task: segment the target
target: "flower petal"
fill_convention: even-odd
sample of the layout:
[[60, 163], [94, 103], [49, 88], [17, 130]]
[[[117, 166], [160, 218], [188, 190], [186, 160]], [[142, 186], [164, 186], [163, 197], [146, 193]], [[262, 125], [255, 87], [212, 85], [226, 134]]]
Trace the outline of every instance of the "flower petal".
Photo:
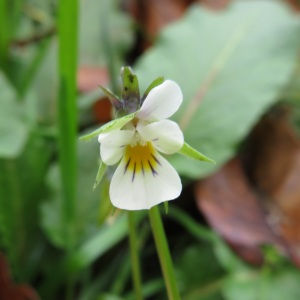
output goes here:
[[135, 210], [148, 209], [162, 202], [174, 199], [180, 195], [182, 188], [180, 177], [174, 168], [160, 155], [155, 150], [155, 159], [158, 163], [152, 168], [144, 169], [138, 172], [128, 169], [128, 162], [125, 157], [121, 162], [113, 176], [110, 186], [110, 197], [113, 205], [121, 209], [130, 210]]
[[172, 154], [178, 152], [182, 147], [184, 143], [184, 139], [183, 134], [177, 123], [169, 120], [162, 120], [157, 122], [151, 123], [147, 125], [144, 125], [140, 122], [137, 126], [137, 130], [144, 140], [152, 142], [155, 148], [161, 152], [167, 154]]
[[143, 103], [141, 108], [137, 116], [138, 118], [146, 120], [159, 120], [168, 118], [176, 112], [181, 104], [183, 99], [183, 96], [180, 88], [176, 82], [170, 80], [166, 80], [166, 81], [151, 90]]
[[106, 165], [112, 165], [118, 162], [121, 158], [124, 152], [125, 146], [131, 143], [132, 139], [134, 135], [134, 131], [132, 130], [117, 130], [112, 132], [104, 134], [104, 136], [102, 135], [97, 139], [101, 142], [100, 149], [100, 155], [103, 161]]

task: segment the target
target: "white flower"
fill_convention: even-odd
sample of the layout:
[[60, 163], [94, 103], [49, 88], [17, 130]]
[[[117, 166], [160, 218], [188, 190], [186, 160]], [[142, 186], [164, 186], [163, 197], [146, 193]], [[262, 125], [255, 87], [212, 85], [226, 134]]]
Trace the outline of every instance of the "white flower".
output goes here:
[[110, 186], [110, 197], [113, 205], [121, 209], [132, 210], [150, 209], [153, 206], [165, 201], [171, 200], [176, 198], [180, 195], [182, 188], [180, 177], [176, 171], [160, 153], [167, 154], [172, 154], [177, 152], [184, 146], [184, 137], [178, 125], [174, 122], [166, 119], [177, 111], [182, 102], [183, 98], [180, 87], [173, 81], [167, 80], [160, 85], [152, 89], [144, 101], [139, 111], [119, 128], [114, 127], [110, 130], [103, 131], [98, 137], [100, 144], [100, 153], [103, 163], [107, 165], [113, 165], [120, 162], [113, 176]]

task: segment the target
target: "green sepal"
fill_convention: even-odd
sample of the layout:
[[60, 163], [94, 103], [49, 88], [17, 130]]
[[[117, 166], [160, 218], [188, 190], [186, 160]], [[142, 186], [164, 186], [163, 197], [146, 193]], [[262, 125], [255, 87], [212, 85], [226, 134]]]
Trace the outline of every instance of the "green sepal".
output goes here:
[[97, 189], [96, 188], [100, 183], [107, 168], [107, 164], [106, 166], [101, 160], [99, 166], [98, 171], [96, 177], [95, 182], [93, 186], [93, 190]]
[[123, 101], [116, 95], [113, 92], [106, 88], [100, 85], [99, 86], [99, 87], [102, 91], [109, 99], [116, 110], [119, 110], [123, 108]]
[[169, 202], [168, 201], [164, 201], [166, 202], [162, 202], [164, 203], [165, 213], [168, 214], [169, 206]]
[[137, 111], [133, 113], [117, 119], [111, 121], [102, 126], [91, 133], [88, 134], [80, 137], [79, 140], [86, 141], [87, 141], [99, 135], [100, 134], [105, 133], [122, 128], [125, 125], [133, 119], [137, 115], [138, 111]]
[[98, 85], [99, 87], [107, 97], [114, 99], [116, 99], [120, 101], [121, 101], [118, 96], [113, 93], [113, 92], [106, 88], [101, 85]]
[[157, 86], [163, 83], [164, 81], [164, 77], [159, 77], [155, 79], [148, 87], [144, 93], [142, 99], [142, 103], [148, 95], [151, 90]]
[[186, 143], [184, 143], [183, 147], [180, 149], [178, 153], [192, 159], [196, 159], [194, 160], [209, 162], [215, 164], [215, 162], [211, 159], [199, 152], [195, 149]]
[[139, 109], [140, 105], [140, 100], [139, 85], [137, 76], [133, 74], [133, 70], [129, 67], [123, 67], [121, 71], [123, 85], [122, 94], [122, 99], [124, 103], [124, 107], [125, 113], [130, 113]]

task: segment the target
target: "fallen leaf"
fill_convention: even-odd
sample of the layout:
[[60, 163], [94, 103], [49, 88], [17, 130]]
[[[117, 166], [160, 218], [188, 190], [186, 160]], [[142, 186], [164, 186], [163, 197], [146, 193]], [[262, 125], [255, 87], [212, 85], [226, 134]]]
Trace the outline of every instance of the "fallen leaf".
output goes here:
[[287, 243], [300, 258], [300, 187], [299, 183], [300, 173], [300, 143], [294, 130], [287, 120], [288, 114], [284, 113], [281, 117], [268, 116], [260, 123], [254, 131], [248, 143], [256, 146], [251, 148], [249, 160], [252, 161], [250, 170], [250, 175], [255, 185], [266, 197], [265, 205], [268, 211], [268, 220], [274, 231], [283, 236]]
[[284, 247], [281, 239], [273, 233], [266, 221], [266, 216], [255, 194], [253, 193], [242, 168], [240, 159], [236, 158], [228, 163], [218, 172], [206, 179], [196, 185], [196, 198], [199, 209], [203, 212], [211, 226], [236, 250], [238, 250], [239, 254], [246, 260], [253, 263], [258, 264], [262, 263], [263, 257], [260, 247], [265, 244], [272, 244], [278, 246], [282, 251]]

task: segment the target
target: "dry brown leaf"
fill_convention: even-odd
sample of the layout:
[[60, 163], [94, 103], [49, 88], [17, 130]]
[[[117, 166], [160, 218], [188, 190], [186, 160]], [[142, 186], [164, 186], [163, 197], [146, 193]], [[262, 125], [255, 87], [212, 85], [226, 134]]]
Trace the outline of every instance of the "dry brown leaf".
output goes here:
[[232, 245], [235, 250], [240, 249], [240, 253], [246, 259], [254, 263], [261, 263], [263, 258], [260, 247], [265, 244], [273, 244], [281, 247], [281, 240], [272, 232], [265, 219], [265, 215], [249, 185], [242, 169], [240, 160], [236, 158], [223, 167], [220, 171], [196, 185], [196, 197], [198, 206], [204, 214], [212, 227]]
[[[280, 110], [280, 114], [270, 114], [255, 128], [248, 141], [245, 152], [247, 170], [250, 177], [246, 176], [245, 169], [241, 164], [241, 160], [237, 158], [225, 165], [220, 171], [198, 184], [196, 188], [197, 203], [213, 228], [223, 236], [229, 243], [245, 260], [255, 263], [261, 263], [263, 259], [260, 246], [264, 244], [270, 244], [275, 245], [291, 258], [297, 266], [300, 266], [300, 187], [299, 183], [300, 173], [300, 143], [293, 129], [287, 120], [288, 114], [287, 110]], [[248, 178], [252, 180], [251, 185]]]
[[269, 213], [268, 219], [273, 228], [278, 234], [282, 235], [289, 245], [300, 256], [300, 186], [299, 182], [300, 174], [300, 144], [295, 132], [291, 126], [287, 121], [287, 116], [283, 115], [281, 118], [268, 117], [255, 129], [249, 142], [256, 146], [250, 151], [250, 159], [253, 163], [250, 172], [252, 180], [262, 193], [267, 196], [265, 203]]

